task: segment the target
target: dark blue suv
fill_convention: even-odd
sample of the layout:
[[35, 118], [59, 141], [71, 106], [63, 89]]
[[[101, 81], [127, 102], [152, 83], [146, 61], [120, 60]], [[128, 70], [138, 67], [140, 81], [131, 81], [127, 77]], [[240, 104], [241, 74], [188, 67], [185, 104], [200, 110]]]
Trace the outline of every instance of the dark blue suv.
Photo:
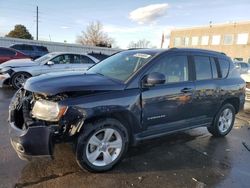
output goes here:
[[47, 47], [36, 45], [20, 44], [16, 44], [9, 47], [20, 51], [26, 55], [32, 58], [33, 59], [39, 58], [40, 57], [48, 53], [48, 51]]
[[46, 74], [31, 78], [26, 81], [23, 88], [18, 91], [13, 98], [9, 110], [9, 117], [11, 142], [19, 157], [23, 159], [30, 159], [45, 156], [52, 156], [55, 143], [70, 141], [75, 145], [76, 160], [80, 167], [97, 172], [109, 170], [124, 157], [129, 146], [134, 145], [144, 140], [198, 127], [207, 127], [208, 131], [216, 137], [222, 137], [227, 135], [233, 127], [236, 114], [243, 108], [245, 97], [245, 82], [241, 78], [237, 69], [231, 59], [222, 53], [197, 49], [171, 49], [167, 50], [149, 49], [139, 49], [119, 52], [95, 65], [85, 72], [66, 72], [59, 74]]

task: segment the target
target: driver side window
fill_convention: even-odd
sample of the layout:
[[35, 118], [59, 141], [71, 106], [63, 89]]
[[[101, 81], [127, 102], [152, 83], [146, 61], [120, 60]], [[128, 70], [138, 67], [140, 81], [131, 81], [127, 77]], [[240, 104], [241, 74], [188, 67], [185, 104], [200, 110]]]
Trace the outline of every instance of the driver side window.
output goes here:
[[150, 72], [155, 72], [162, 73], [164, 76], [165, 74], [166, 82], [164, 83], [172, 83], [188, 81], [188, 61], [187, 56], [167, 56], [163, 58], [153, 67], [153, 68]]
[[65, 54], [67, 55], [63, 54], [65, 55], [60, 55], [56, 57], [51, 60], [52, 61], [56, 64], [67, 64], [74, 63], [74, 56], [70, 54]]

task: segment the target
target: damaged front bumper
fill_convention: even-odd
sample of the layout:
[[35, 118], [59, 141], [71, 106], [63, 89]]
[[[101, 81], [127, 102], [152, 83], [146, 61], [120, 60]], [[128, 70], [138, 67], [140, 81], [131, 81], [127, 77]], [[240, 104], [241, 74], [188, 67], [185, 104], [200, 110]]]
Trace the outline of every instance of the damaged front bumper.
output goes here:
[[11, 122], [13, 123], [10, 123], [10, 131], [11, 143], [18, 155], [20, 159], [30, 160], [34, 158], [41, 157], [51, 157], [52, 155], [53, 148], [52, 139], [52, 135], [51, 130], [47, 127], [45, 126], [41, 126], [37, 125], [29, 128], [25, 130], [22, 130], [15, 126], [15, 123]]
[[49, 122], [37, 119], [31, 116], [32, 105], [31, 105], [34, 100], [32, 93], [24, 90], [23, 88], [16, 92], [16, 93], [11, 101], [9, 108], [9, 121], [10, 123], [9, 128], [11, 143], [20, 158], [30, 160], [34, 158], [41, 157], [48, 157], [52, 158], [54, 145], [55, 143], [60, 142], [72, 141], [74, 137], [80, 130], [84, 122], [84, 112], [82, 109], [75, 107], [69, 107], [66, 113], [61, 118], [58, 122]]

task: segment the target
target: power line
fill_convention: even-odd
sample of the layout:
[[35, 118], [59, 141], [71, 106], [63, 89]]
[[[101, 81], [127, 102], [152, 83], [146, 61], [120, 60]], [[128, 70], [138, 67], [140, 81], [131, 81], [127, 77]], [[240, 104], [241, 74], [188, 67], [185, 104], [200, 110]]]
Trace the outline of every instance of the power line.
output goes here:
[[36, 40], [38, 40], [38, 6], [36, 6]]

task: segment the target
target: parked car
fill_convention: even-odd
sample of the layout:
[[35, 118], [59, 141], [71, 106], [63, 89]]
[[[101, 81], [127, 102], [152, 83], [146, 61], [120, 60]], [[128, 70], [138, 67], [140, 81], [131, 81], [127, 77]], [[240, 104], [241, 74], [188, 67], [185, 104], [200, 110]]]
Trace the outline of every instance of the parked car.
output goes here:
[[248, 72], [250, 69], [250, 64], [245, 62], [236, 61], [234, 62], [237, 68], [239, 69], [241, 75], [242, 74], [248, 73]]
[[250, 64], [248, 63], [243, 62], [235, 61], [236, 68], [238, 69], [240, 73], [242, 78], [246, 83], [246, 101], [250, 101]]
[[176, 132], [205, 126], [211, 134], [217, 137], [226, 136], [231, 130], [234, 124], [235, 116], [243, 107], [245, 98], [244, 83], [230, 58], [223, 54], [211, 51], [194, 49], [179, 49], [175, 48], [169, 50], [143, 49], [122, 51], [104, 60], [92, 67], [86, 73], [70, 73], [48, 74], [28, 79], [23, 88], [18, 91], [13, 98], [9, 110], [10, 134], [11, 142], [19, 157], [23, 159], [31, 159], [38, 156], [52, 156], [54, 143], [69, 141], [75, 143], [76, 160], [80, 167], [97, 172], [109, 170], [121, 160], [130, 145], [135, 145], [141, 141], [165, 135]]
[[13, 49], [2, 47], [0, 47], [0, 64], [9, 60], [14, 59], [20, 59], [29, 58], [29, 57], [18, 51]]
[[241, 74], [242, 79], [246, 82], [246, 91], [245, 89], [246, 93], [246, 101], [250, 102], [250, 73], [245, 73], [247, 74]]
[[20, 51], [26, 55], [33, 59], [36, 59], [48, 53], [49, 53], [47, 47], [38, 45], [21, 44], [15, 44], [9, 47]]
[[88, 55], [90, 55], [96, 58], [101, 61], [109, 57], [110, 56], [105, 54], [99, 53], [95, 53], [91, 52], [93, 53], [88, 53]]
[[28, 78], [42, 74], [51, 72], [74, 71], [84, 71], [99, 61], [95, 58], [89, 55], [84, 54], [70, 53], [58, 52], [54, 52], [45, 55], [33, 61], [25, 59], [15, 60], [11, 60], [0, 65], [0, 87], [3, 87], [5, 85], [10, 85], [16, 89], [19, 89]]

